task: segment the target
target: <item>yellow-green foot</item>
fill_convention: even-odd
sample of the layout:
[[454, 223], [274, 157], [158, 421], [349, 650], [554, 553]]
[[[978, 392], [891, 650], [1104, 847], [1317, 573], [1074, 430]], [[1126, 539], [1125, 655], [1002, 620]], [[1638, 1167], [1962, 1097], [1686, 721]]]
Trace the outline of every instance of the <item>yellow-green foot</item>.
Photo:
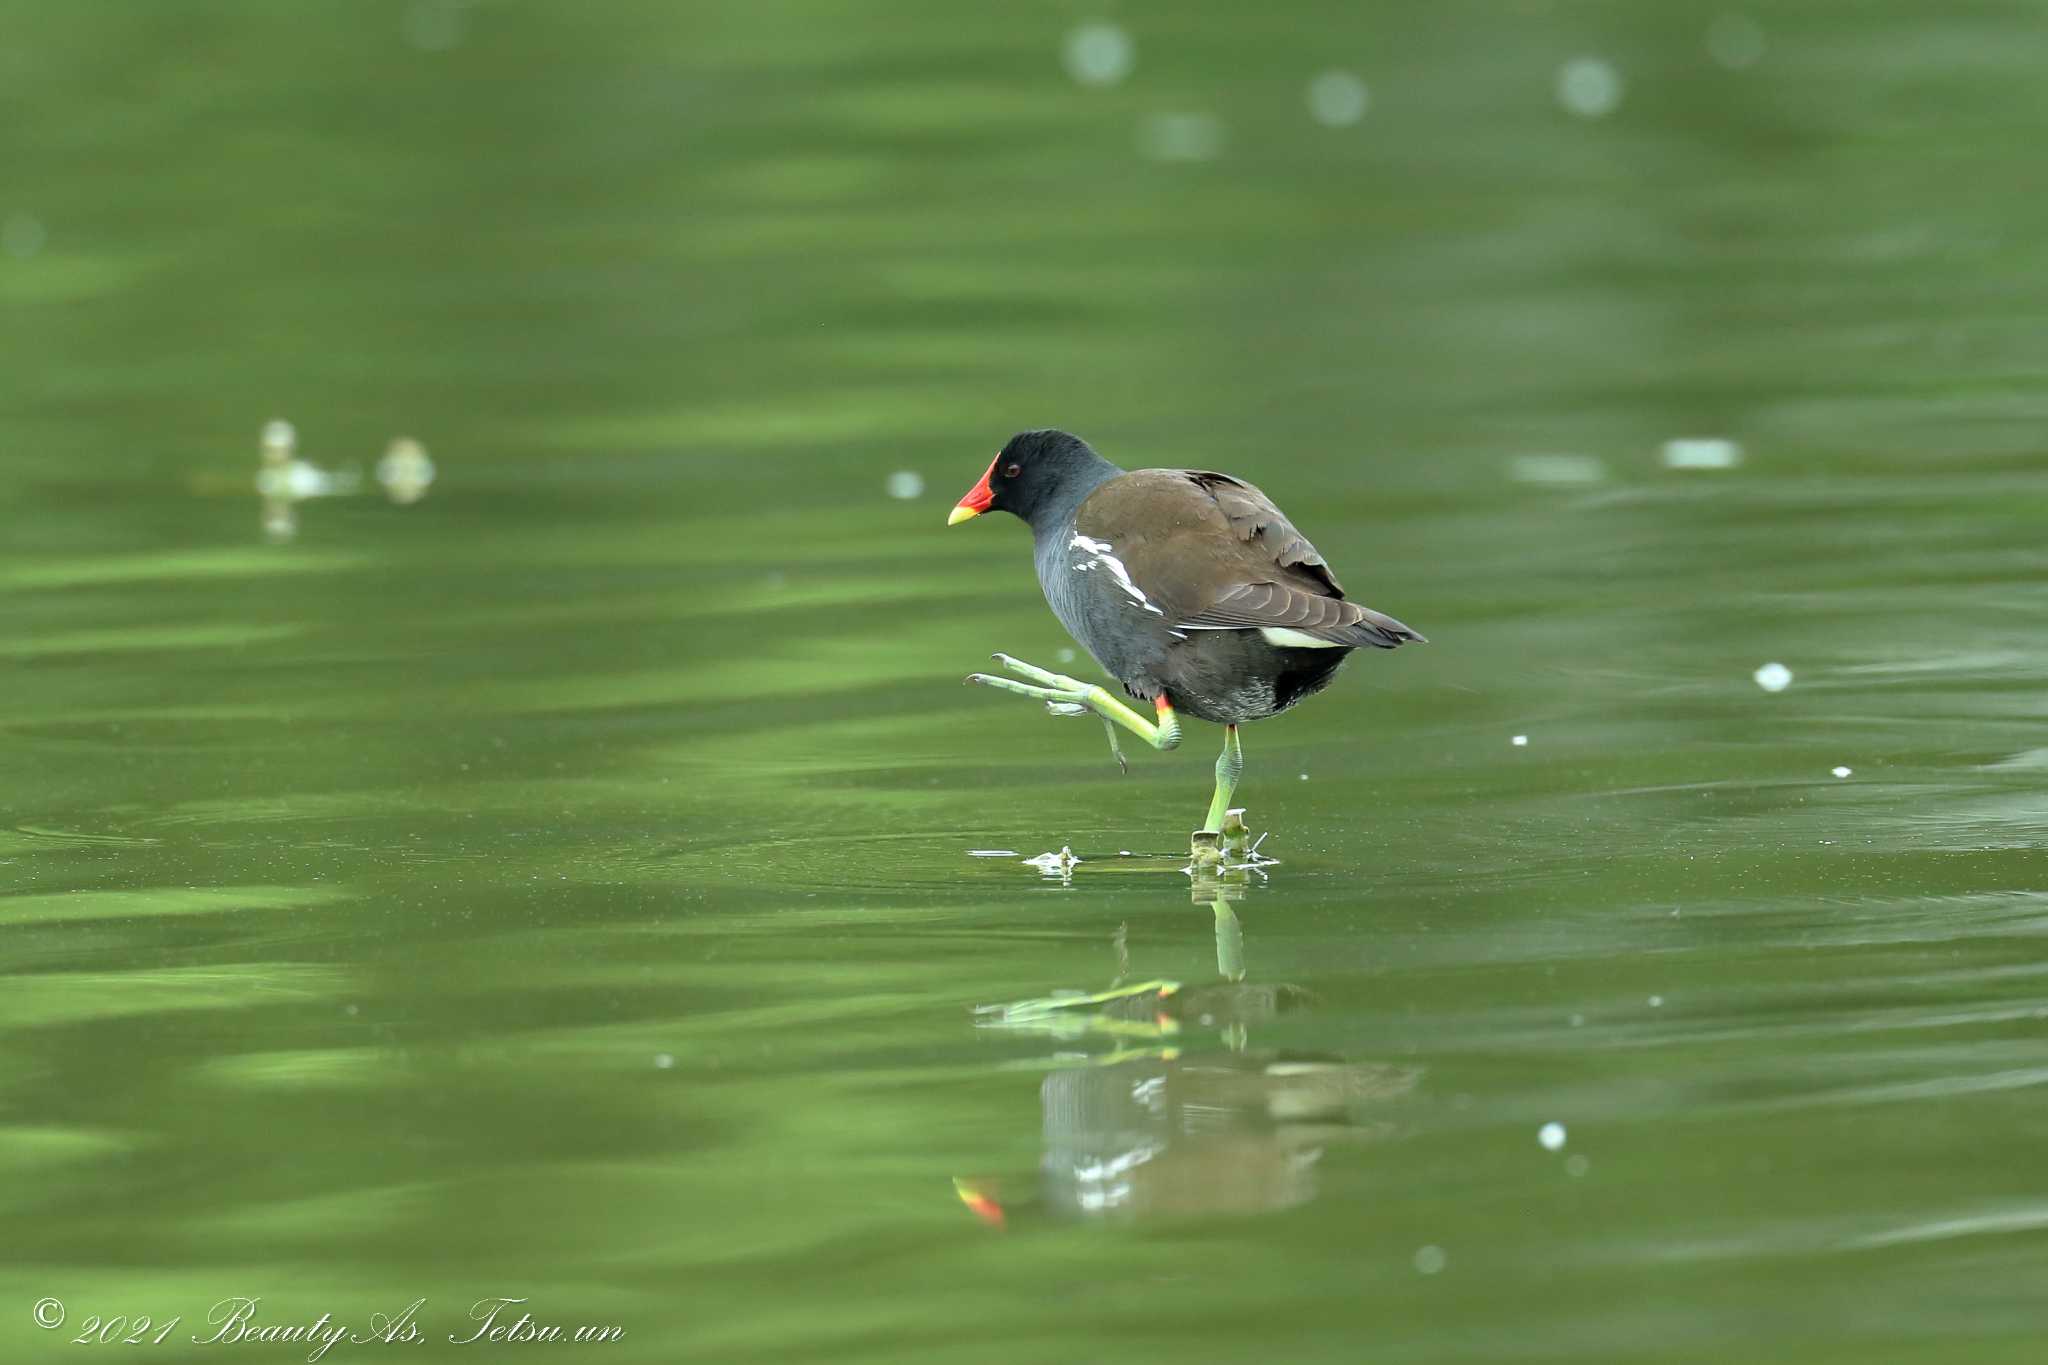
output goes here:
[[[993, 657], [1003, 668], [1029, 681], [983, 673], [970, 674], [964, 681], [1041, 700], [1050, 714], [1068, 716], [1092, 713], [1100, 717], [1107, 726], [1122, 726], [1157, 750], [1173, 750], [1182, 739], [1178, 718], [1164, 693], [1155, 702], [1156, 720], [1149, 720], [1102, 687], [1043, 669], [1000, 652]], [[1112, 752], [1121, 766], [1125, 762], [1112, 729], [1110, 733]]]

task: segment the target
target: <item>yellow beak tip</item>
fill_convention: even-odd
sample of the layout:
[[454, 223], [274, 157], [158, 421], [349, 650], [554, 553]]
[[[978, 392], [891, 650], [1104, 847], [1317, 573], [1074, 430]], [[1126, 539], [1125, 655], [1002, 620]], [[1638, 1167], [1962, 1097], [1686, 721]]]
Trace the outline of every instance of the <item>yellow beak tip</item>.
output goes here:
[[956, 525], [979, 515], [979, 511], [971, 507], [963, 505], [958, 505], [953, 508], [948, 517], [947, 522], [948, 526]]

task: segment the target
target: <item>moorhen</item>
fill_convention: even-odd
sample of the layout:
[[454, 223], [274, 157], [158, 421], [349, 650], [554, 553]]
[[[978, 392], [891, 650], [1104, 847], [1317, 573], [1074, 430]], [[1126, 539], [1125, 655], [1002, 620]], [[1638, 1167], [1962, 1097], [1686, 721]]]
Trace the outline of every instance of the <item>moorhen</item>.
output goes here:
[[1389, 616], [1349, 601], [1321, 555], [1257, 487], [1225, 474], [1183, 469], [1123, 470], [1068, 432], [1046, 429], [1015, 434], [949, 515], [949, 526], [992, 510], [1010, 511], [1032, 527], [1039, 581], [1051, 609], [1068, 631], [1134, 699], [1153, 702], [1157, 720], [1149, 721], [1107, 690], [997, 653], [994, 659], [1029, 682], [977, 673], [966, 680], [1043, 700], [1056, 715], [1094, 713], [1165, 751], [1179, 745], [1179, 713], [1227, 726], [1224, 746], [1215, 766], [1215, 791], [1196, 851], [1214, 847], [1243, 764], [1238, 725], [1279, 713], [1325, 687], [1353, 648], [1391, 649], [1425, 637]]

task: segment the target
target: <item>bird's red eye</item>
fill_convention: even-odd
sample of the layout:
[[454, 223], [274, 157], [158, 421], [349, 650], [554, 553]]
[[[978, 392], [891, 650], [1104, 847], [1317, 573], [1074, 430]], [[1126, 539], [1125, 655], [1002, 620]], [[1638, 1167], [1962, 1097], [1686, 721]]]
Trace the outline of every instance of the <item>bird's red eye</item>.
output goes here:
[[1005, 477], [1010, 478], [1015, 478], [1021, 473], [1021, 467], [1019, 464], [1013, 463], [1006, 466], [1004, 470]]

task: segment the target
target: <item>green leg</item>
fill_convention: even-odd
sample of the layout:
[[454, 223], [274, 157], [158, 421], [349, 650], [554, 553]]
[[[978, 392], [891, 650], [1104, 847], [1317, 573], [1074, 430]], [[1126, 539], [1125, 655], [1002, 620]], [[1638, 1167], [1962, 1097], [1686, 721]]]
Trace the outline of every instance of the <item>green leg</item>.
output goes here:
[[1222, 832], [1226, 812], [1238, 781], [1243, 772], [1243, 758], [1237, 724], [1227, 725], [1224, 747], [1215, 764], [1215, 790], [1203, 830]]
[[965, 681], [1043, 700], [1052, 714], [1075, 715], [1092, 712], [1108, 723], [1124, 727], [1157, 750], [1171, 750], [1179, 744], [1182, 736], [1178, 719], [1164, 695], [1158, 700], [1156, 721], [1150, 721], [1102, 687], [1044, 670], [1000, 652], [992, 657], [1006, 669], [1032, 681], [1027, 683], [996, 675], [972, 674]]

